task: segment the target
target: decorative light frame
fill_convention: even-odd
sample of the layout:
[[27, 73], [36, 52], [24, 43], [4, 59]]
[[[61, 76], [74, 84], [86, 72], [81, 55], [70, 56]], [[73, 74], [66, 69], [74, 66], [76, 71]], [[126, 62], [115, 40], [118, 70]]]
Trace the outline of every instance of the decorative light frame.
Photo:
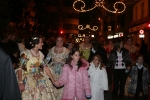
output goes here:
[[[87, 12], [92, 10], [96, 8], [97, 7], [101, 7], [107, 11], [113, 13], [123, 13], [125, 11], [126, 7], [125, 3], [121, 2], [122, 1], [115, 2], [113, 6], [114, 10], [115, 11], [111, 10], [110, 10], [104, 6], [104, 0], [95, 0], [95, 6], [92, 8], [86, 10], [84, 9], [86, 5], [84, 1], [82, 0], [77, 0], [73, 3], [73, 7], [76, 11], [81, 12]], [[76, 9], [75, 4], [76, 6], [76, 2], [77, 3], [80, 2], [84, 4], [81, 8], [82, 9]], [[118, 11], [118, 8], [115, 6], [118, 4], [124, 5], [122, 6], [124, 7], [122, 11]]]
[[98, 26], [93, 26], [93, 27], [92, 29], [88, 23], [84, 29], [83, 26], [84, 25], [78, 25], [78, 29], [81, 30], [89, 29], [93, 31], [94, 31], [98, 30]]

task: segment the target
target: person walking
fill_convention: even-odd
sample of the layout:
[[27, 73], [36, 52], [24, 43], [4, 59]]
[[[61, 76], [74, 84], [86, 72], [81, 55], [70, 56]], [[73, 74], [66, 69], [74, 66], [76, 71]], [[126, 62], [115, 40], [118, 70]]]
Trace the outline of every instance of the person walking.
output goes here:
[[92, 96], [91, 100], [104, 100], [104, 91], [107, 90], [108, 90], [108, 82], [107, 73], [104, 65], [100, 56], [99, 55], [95, 55], [93, 58], [92, 63], [91, 61], [90, 66], [88, 72], [90, 78], [90, 82], [92, 94]]
[[89, 81], [87, 68], [89, 67], [89, 63], [86, 60], [82, 59], [84, 58], [80, 59], [80, 53], [78, 49], [74, 48], [70, 53], [67, 63], [68, 64], [65, 64], [63, 68], [63, 72], [59, 80], [56, 82], [55, 83], [56, 86], [59, 87], [64, 85], [63, 95], [61, 99], [62, 100], [86, 100], [91, 98], [91, 94], [90, 81]]
[[143, 64], [144, 59], [142, 55], [139, 55], [137, 58], [137, 62], [133, 65], [131, 71], [129, 75], [131, 78], [131, 80], [129, 84], [128, 92], [135, 95], [135, 100], [138, 100], [138, 98], [141, 91], [143, 94], [144, 100], [148, 100], [148, 88], [150, 85], [150, 79], [148, 69], [144, 63]]
[[[113, 100], [117, 100], [119, 97], [119, 100], [123, 100], [122, 99], [124, 96], [124, 90], [126, 79], [128, 75], [128, 73], [130, 69], [131, 62], [130, 58], [129, 51], [123, 47], [123, 41], [119, 39], [118, 38], [115, 42], [113, 51], [111, 53], [108, 59], [108, 62], [106, 66], [108, 67], [112, 67], [113, 69], [113, 97], [112, 95]], [[118, 93], [119, 90], [119, 95]]]

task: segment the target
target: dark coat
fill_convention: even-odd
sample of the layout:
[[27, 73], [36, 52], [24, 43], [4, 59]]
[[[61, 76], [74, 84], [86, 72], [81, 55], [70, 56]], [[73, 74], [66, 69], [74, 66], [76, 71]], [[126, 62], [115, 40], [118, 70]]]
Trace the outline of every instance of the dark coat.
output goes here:
[[[130, 66], [131, 64], [130, 55], [128, 50], [124, 48], [122, 48], [121, 52], [122, 50], [122, 54], [123, 60], [122, 62], [124, 62], [126, 67]], [[114, 50], [113, 50], [110, 55], [108, 59], [107, 65], [105, 66], [109, 67], [113, 66], [114, 67], [116, 63], [117, 60], [115, 59], [119, 58], [117, 56], [117, 52]]]
[[20, 91], [18, 85], [16, 77], [13, 66], [12, 65], [10, 57], [0, 48], [0, 57], [1, 55], [0, 60], [0, 100], [22, 100], [21, 97]]
[[[137, 83], [138, 79], [138, 72], [137, 65], [134, 65], [132, 68], [130, 73], [131, 81], [129, 85], [128, 92], [132, 94], [136, 94]], [[148, 67], [147, 69], [144, 65], [143, 70], [142, 80], [143, 82], [143, 91], [144, 95], [147, 95], [148, 93], [148, 84], [150, 81], [149, 73], [148, 72]]]
[[96, 52], [94, 54], [91, 50], [89, 58], [89, 60], [87, 61], [91, 62], [91, 61], [95, 55], [99, 55], [101, 57], [102, 61], [104, 64], [105, 66], [107, 62], [107, 54], [105, 49], [99, 44], [98, 45]]

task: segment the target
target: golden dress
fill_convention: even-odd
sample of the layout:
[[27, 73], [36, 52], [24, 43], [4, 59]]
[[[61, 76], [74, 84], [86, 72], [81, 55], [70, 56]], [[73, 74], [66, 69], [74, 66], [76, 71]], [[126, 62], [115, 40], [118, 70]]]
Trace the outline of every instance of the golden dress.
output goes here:
[[90, 54], [91, 49], [91, 45], [89, 43], [89, 46], [85, 47], [83, 42], [82, 44], [81, 42], [79, 49], [81, 53], [83, 58], [88, 61]]
[[[67, 58], [68, 58], [69, 50], [67, 48], [63, 47], [63, 52], [61, 53], [55, 53], [54, 51], [55, 47], [54, 47], [52, 48], [51, 48], [45, 60], [46, 60], [46, 62], [50, 60], [51, 60], [51, 63], [49, 64], [48, 65], [51, 70], [51, 71], [53, 75], [53, 77], [55, 81], [59, 80], [60, 76], [62, 72], [62, 67], [63, 67], [65, 63]], [[56, 100], [61, 100], [63, 89], [64, 88], [56, 88], [55, 86], [54, 90], [54, 94], [58, 97], [56, 97]]]
[[16, 75], [17, 74], [17, 70], [22, 70], [22, 79], [25, 86], [25, 90], [22, 93], [22, 100], [56, 100], [53, 92], [53, 86], [50, 80], [49, 81], [49, 77], [46, 74], [44, 70], [44, 65], [45, 65], [43, 60], [44, 56], [40, 50], [39, 52], [40, 56], [38, 57], [36, 57], [32, 56], [31, 52], [30, 50], [26, 50], [21, 53], [20, 64], [19, 62], [19, 67], [16, 71]]

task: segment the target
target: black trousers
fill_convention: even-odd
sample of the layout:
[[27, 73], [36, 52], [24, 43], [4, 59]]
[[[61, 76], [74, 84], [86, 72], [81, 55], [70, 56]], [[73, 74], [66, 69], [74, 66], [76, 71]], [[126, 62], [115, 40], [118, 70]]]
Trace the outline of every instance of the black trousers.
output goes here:
[[127, 73], [124, 71], [127, 69], [114, 69], [113, 72], [113, 79], [114, 83], [113, 94], [113, 98], [118, 98], [118, 96], [121, 97], [125, 96], [124, 95], [124, 89], [127, 77]]
[[[138, 82], [137, 85], [136, 93], [135, 96], [135, 100], [138, 100], [139, 96], [139, 93], [142, 92], [143, 92], [143, 86], [142, 82]], [[148, 96], [143, 94], [143, 96], [144, 100], [148, 100]]]

